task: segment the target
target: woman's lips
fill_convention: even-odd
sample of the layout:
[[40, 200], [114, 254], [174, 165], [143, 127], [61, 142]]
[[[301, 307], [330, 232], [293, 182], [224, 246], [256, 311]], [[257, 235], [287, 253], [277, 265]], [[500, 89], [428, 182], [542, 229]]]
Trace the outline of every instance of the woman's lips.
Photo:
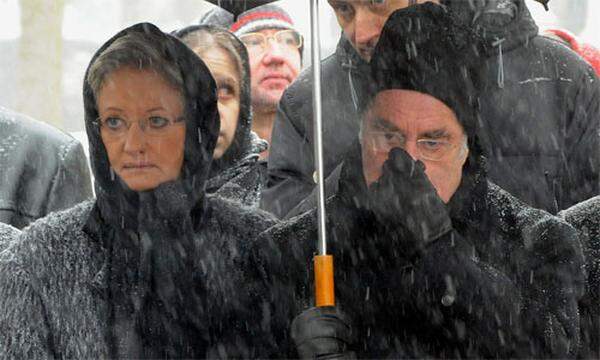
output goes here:
[[142, 171], [147, 170], [153, 168], [155, 168], [155, 165], [150, 163], [128, 163], [130, 164], [126, 164], [123, 166], [123, 170], [128, 171]]

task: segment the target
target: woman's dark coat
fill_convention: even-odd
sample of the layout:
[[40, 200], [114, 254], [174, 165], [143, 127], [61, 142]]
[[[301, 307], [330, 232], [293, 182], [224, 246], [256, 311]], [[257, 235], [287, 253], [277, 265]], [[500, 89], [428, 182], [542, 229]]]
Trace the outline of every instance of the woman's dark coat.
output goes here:
[[181, 39], [193, 32], [200, 31], [228, 36], [241, 61], [242, 69], [240, 69], [240, 105], [238, 121], [232, 143], [220, 159], [213, 160], [210, 176], [207, 182], [206, 189], [207, 193], [216, 195], [257, 209], [266, 178], [264, 166], [259, 160], [259, 154], [267, 149], [268, 143], [251, 131], [252, 125], [252, 113], [250, 79], [250, 67], [246, 47], [235, 35], [220, 27], [209, 25], [193, 25], [177, 31], [172, 34]]
[[118, 177], [112, 177], [105, 149], [94, 121], [98, 116], [95, 99], [88, 83], [84, 83], [84, 99], [92, 168], [95, 176], [97, 199], [49, 216], [33, 224], [3, 253], [0, 270], [0, 355], [7, 358], [163, 358], [268, 357], [277, 351], [276, 342], [271, 335], [269, 317], [263, 317], [263, 291], [248, 264], [249, 249], [258, 233], [274, 223], [270, 215], [240, 209], [238, 205], [218, 197], [205, 196], [204, 190], [219, 127], [215, 84], [207, 68], [193, 52], [175, 38], [165, 34], [151, 24], [138, 24], [122, 31], [110, 40], [96, 53], [95, 58], [116, 39], [128, 33], [137, 32], [160, 46], [167, 59], [176, 64], [182, 74], [186, 124], [184, 162], [180, 178], [160, 185], [153, 190], [137, 193], [128, 189]]
[[585, 264], [588, 278], [587, 279], [585, 293], [579, 303], [579, 307], [581, 320], [581, 342], [579, 358], [596, 359], [600, 358], [600, 197], [597, 196], [574, 206], [558, 214], [577, 229], [582, 244], [585, 257]]

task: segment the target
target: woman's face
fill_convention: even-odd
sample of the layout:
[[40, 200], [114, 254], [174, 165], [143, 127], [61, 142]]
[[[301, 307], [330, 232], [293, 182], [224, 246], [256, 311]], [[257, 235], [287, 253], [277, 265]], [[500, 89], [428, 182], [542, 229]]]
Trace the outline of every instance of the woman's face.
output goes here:
[[240, 108], [240, 84], [239, 73], [232, 58], [226, 51], [221, 48], [216, 47], [202, 53], [196, 52], [206, 64], [215, 80], [217, 85], [218, 93], [218, 107], [220, 118], [220, 131], [217, 144], [214, 151], [213, 157], [218, 160], [231, 145], [234, 139], [235, 133], [238, 123]]
[[107, 152], [111, 167], [127, 185], [131, 190], [138, 191], [150, 190], [163, 183], [174, 180], [179, 177], [184, 159], [185, 133], [186, 129], [183, 117], [183, 100], [180, 92], [175, 89], [159, 74], [152, 70], [142, 70], [131, 67], [121, 67], [107, 76], [97, 96], [101, 137]]

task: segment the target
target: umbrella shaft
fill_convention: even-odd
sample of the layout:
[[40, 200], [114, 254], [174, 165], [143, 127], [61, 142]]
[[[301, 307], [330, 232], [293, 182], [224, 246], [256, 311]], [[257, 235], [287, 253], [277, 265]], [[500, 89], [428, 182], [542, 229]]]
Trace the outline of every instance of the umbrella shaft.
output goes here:
[[318, 194], [318, 232], [319, 236], [318, 241], [318, 255], [325, 255], [327, 252], [326, 227], [325, 198], [323, 172], [323, 157], [322, 134], [322, 112], [321, 89], [320, 45], [319, 13], [318, 15], [319, 0], [311, 0], [311, 40], [312, 44], [311, 48], [313, 76], [313, 105], [314, 127], [314, 136], [315, 142], [314, 147], [314, 153], [316, 169]]

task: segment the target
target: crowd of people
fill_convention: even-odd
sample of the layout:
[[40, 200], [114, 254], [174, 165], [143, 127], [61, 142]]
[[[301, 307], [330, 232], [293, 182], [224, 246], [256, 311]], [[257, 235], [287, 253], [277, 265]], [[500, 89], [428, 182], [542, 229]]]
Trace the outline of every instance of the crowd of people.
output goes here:
[[335, 53], [321, 61], [327, 251], [334, 256], [336, 306], [315, 307], [313, 260], [320, 222], [316, 189], [311, 69], [301, 72], [304, 42], [291, 17], [281, 7], [260, 1], [238, 13], [215, 7], [196, 24], [168, 33], [147, 22], [121, 30], [98, 49], [88, 66], [82, 86], [91, 175], [81, 144], [56, 129], [7, 109], [0, 109], [0, 358], [596, 358], [600, 357], [600, 83], [596, 71], [598, 50], [562, 30], [540, 33], [523, 0], [330, 0], [342, 33]]

